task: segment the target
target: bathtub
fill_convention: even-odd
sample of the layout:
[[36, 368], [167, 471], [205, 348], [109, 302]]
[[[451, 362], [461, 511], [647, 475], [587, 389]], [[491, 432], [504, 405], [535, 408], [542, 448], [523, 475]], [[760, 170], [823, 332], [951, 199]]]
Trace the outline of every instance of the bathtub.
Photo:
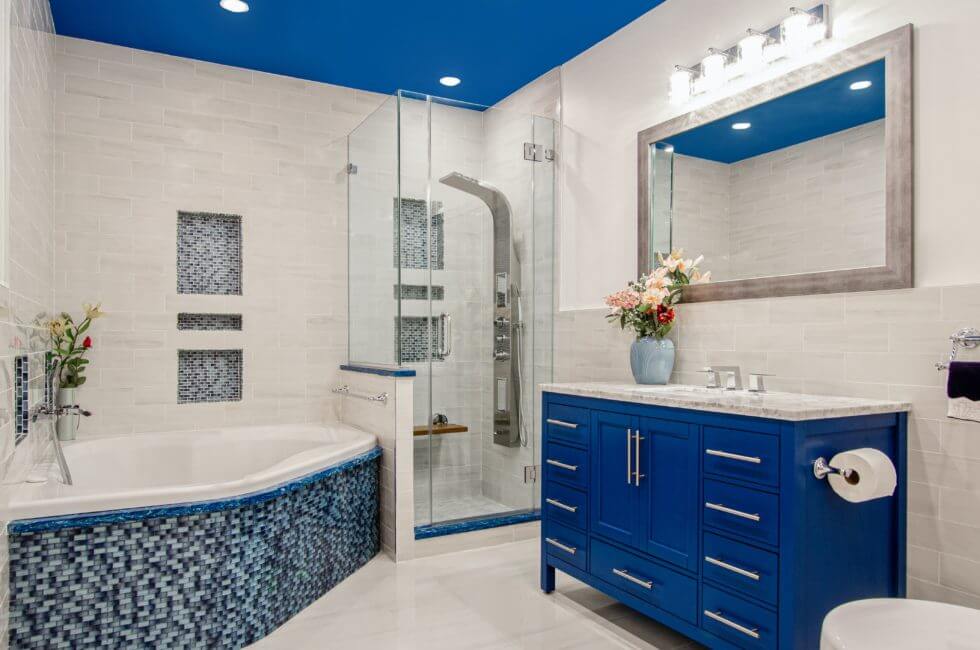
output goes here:
[[280, 425], [95, 438], [64, 444], [65, 454], [75, 482], [71, 487], [58, 483], [54, 466], [46, 483], [20, 485], [9, 489], [2, 516], [8, 523], [10, 575], [9, 647], [243, 647], [265, 636], [364, 564], [380, 550], [378, 486], [380, 452], [374, 436], [348, 426]]

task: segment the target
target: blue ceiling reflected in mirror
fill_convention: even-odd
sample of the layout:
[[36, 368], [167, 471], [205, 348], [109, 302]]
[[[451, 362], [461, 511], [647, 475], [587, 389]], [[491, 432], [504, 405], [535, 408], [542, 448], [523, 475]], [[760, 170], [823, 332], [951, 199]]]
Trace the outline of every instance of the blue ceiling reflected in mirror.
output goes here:
[[725, 163], [732, 163], [862, 125], [885, 117], [885, 61], [879, 60], [845, 73], [672, 137], [657, 144], [658, 148], [673, 147], [674, 153]]

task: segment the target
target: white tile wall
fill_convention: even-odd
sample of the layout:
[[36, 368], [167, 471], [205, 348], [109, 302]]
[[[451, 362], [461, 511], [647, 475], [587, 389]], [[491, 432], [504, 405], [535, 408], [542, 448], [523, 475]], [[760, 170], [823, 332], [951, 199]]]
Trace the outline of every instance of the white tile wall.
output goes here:
[[[35, 460], [43, 455], [52, 425], [43, 421], [34, 425], [28, 438], [14, 449], [13, 400], [13, 356], [28, 354], [31, 359], [31, 404], [36, 405], [43, 397], [43, 361], [46, 342], [44, 323], [53, 311], [53, 222], [54, 152], [53, 148], [54, 48], [53, 23], [48, 3], [44, 0], [13, 0], [9, 3], [10, 31], [10, 67], [9, 108], [9, 145], [10, 181], [7, 195], [1, 197], [9, 213], [8, 286], [0, 288], [0, 329], [5, 342], [0, 351], [0, 484], [22, 480]], [[6, 522], [0, 521], [0, 646], [7, 646], [8, 581]]]
[[[966, 286], [680, 305], [679, 322], [672, 335], [679, 349], [673, 382], [703, 383], [703, 376], [696, 371], [704, 365], [738, 363], [743, 370], [775, 373], [768, 381], [770, 389], [833, 395], [851, 395], [913, 402], [909, 435], [909, 596], [980, 607], [980, 475], [980, 424], [946, 418], [945, 373], [937, 372], [933, 364], [949, 354], [948, 336], [959, 328], [980, 324], [980, 285]], [[605, 310], [562, 312], [557, 319], [556, 381], [631, 380], [628, 362], [630, 337], [603, 319]]]
[[[81, 436], [209, 427], [216, 425], [337, 419], [337, 401], [328, 390], [339, 382], [338, 365], [346, 358], [346, 144], [343, 137], [384, 99], [372, 93], [59, 36], [57, 57], [56, 226], [58, 308], [75, 311], [82, 301], [102, 300], [109, 315], [94, 326], [89, 381], [79, 397], [95, 415], [83, 424]], [[243, 296], [189, 296], [176, 293], [175, 244], [177, 210], [226, 212], [243, 216]], [[176, 404], [177, 348], [218, 345], [244, 348], [244, 382], [242, 402], [207, 404]], [[242, 333], [177, 332], [176, 319], [179, 311], [243, 313]]]

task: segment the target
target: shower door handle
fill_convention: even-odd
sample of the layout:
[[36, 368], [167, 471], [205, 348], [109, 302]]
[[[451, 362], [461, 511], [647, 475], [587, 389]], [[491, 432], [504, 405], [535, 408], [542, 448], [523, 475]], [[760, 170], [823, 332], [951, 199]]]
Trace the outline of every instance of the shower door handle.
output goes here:
[[439, 353], [444, 360], [452, 353], [452, 317], [447, 313], [442, 313], [439, 318], [442, 324], [443, 333], [442, 334], [442, 345]]

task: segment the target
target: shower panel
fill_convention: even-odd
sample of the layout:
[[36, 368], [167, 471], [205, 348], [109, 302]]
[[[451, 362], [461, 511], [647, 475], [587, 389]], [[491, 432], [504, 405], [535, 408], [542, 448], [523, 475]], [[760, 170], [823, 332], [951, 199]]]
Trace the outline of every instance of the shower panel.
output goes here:
[[490, 184], [457, 172], [452, 172], [439, 179], [440, 183], [475, 196], [484, 202], [489, 209], [493, 227], [492, 248], [493, 272], [493, 295], [492, 358], [494, 363], [493, 390], [493, 443], [507, 447], [526, 446], [527, 438], [523, 428], [521, 365], [523, 318], [520, 289], [521, 277], [521, 261], [514, 246], [512, 234], [512, 210], [506, 196], [497, 188]]

